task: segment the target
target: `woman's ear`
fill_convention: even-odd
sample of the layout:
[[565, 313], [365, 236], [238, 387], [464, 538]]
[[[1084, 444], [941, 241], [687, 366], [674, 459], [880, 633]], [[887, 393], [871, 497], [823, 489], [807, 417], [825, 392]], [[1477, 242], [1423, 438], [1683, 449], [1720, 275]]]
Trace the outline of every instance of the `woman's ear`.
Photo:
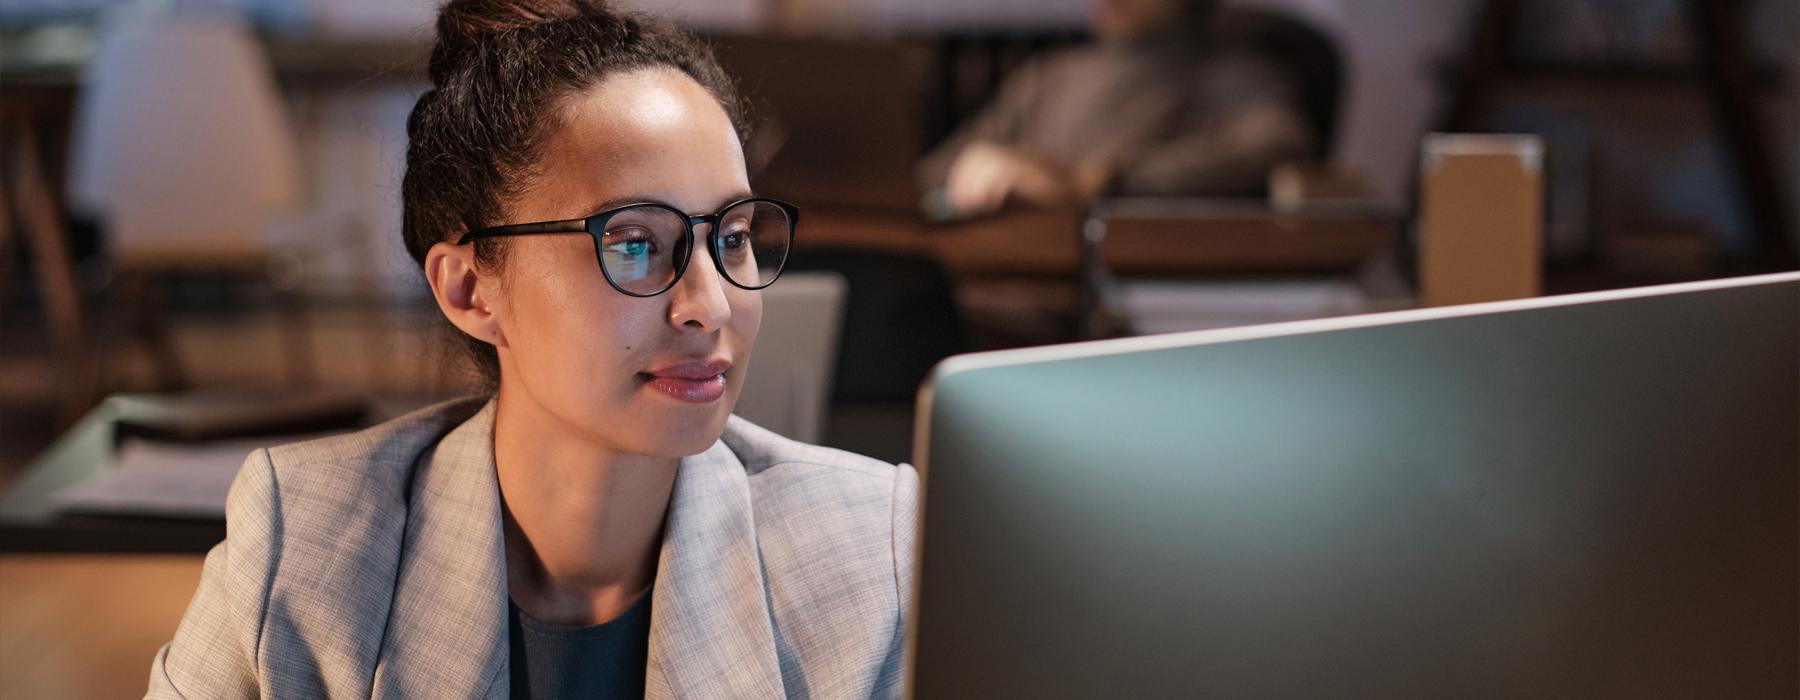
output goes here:
[[446, 242], [438, 242], [428, 250], [424, 263], [424, 272], [439, 307], [452, 324], [477, 339], [502, 347], [506, 345], [504, 334], [496, 317], [490, 301], [485, 295], [475, 267], [473, 245], [452, 245]]

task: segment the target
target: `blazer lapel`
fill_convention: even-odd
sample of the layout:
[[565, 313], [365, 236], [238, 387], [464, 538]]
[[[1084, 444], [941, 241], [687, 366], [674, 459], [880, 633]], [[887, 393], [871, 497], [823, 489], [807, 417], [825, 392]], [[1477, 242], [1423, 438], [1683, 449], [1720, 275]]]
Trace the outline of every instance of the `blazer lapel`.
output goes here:
[[492, 451], [492, 429], [495, 404], [491, 401], [480, 412], [447, 435], [436, 448], [420, 457], [410, 493], [405, 537], [394, 595], [371, 693], [372, 698], [505, 698], [509, 690], [507, 675], [506, 593], [500, 498]]
[[680, 460], [654, 591], [646, 694], [649, 699], [781, 698], [784, 694], [755, 527], [747, 475], [739, 459], [720, 441], [706, 452]]

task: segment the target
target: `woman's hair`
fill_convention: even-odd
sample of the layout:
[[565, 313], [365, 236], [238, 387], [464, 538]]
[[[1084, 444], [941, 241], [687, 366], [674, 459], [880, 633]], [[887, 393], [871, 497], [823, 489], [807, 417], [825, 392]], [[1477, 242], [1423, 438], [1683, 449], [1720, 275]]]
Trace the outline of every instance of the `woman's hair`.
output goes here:
[[[530, 182], [548, 136], [558, 120], [560, 101], [617, 74], [659, 66], [682, 71], [714, 95], [743, 137], [743, 115], [732, 84], [705, 45], [663, 21], [614, 11], [598, 0], [451, 0], [440, 9], [428, 71], [432, 86], [416, 102], [408, 120], [407, 168], [402, 184], [403, 215], [402, 234], [408, 252], [421, 265], [433, 244], [455, 239], [468, 230], [499, 224], [507, 203]], [[492, 345], [458, 332], [483, 379], [492, 388], [498, 381], [498, 358]], [[505, 261], [506, 239], [485, 239], [474, 243], [477, 269], [496, 273]]]

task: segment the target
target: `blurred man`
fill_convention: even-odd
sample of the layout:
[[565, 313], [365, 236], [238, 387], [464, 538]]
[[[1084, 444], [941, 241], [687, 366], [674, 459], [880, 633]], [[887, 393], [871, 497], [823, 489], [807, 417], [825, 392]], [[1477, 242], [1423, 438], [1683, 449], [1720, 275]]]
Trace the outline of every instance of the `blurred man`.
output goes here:
[[1093, 0], [1090, 16], [1097, 43], [1064, 50], [1026, 64], [1011, 74], [992, 104], [969, 121], [920, 164], [928, 214], [940, 219], [994, 213], [1011, 199], [1041, 206], [1077, 202], [1102, 194], [1142, 196], [1254, 196], [1262, 193], [1269, 170], [1280, 161], [1306, 157], [1316, 136], [1296, 106], [1295, 89], [1282, 71], [1254, 54], [1220, 45], [1209, 38], [1214, 0]]

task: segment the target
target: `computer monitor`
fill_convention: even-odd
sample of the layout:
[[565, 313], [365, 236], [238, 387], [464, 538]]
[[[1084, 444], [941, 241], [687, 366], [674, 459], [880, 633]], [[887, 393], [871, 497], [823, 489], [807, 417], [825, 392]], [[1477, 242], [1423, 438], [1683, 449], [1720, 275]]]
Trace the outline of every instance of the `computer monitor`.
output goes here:
[[1800, 273], [957, 356], [941, 363], [921, 395], [915, 454], [925, 492], [910, 691], [919, 700], [1030, 698], [1395, 698], [1800, 697]]

